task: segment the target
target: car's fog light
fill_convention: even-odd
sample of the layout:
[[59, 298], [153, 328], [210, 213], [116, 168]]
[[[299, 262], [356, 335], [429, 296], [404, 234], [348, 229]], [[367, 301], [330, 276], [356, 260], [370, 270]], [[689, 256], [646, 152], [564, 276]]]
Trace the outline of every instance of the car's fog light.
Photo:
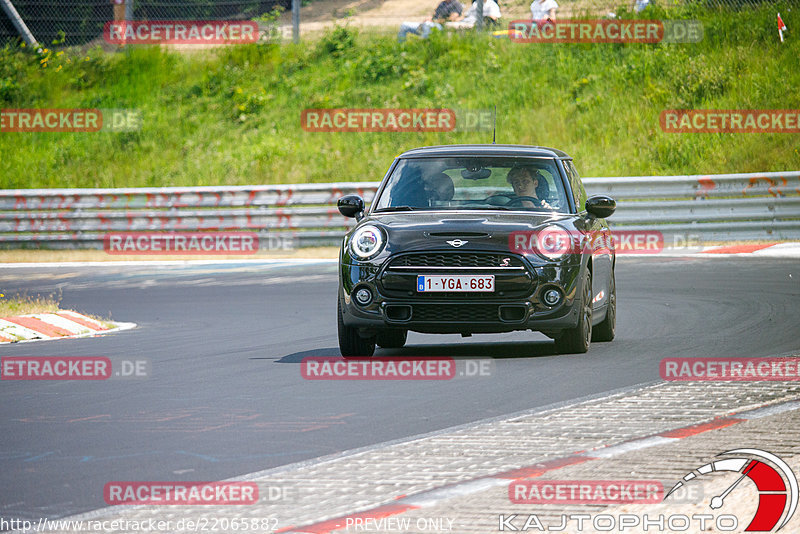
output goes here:
[[373, 296], [370, 290], [365, 288], [361, 288], [356, 292], [355, 297], [356, 301], [361, 305], [365, 305], [369, 304], [372, 300]]
[[550, 306], [554, 306], [560, 302], [561, 298], [561, 292], [556, 289], [550, 289], [545, 291], [543, 295], [543, 299], [546, 305]]

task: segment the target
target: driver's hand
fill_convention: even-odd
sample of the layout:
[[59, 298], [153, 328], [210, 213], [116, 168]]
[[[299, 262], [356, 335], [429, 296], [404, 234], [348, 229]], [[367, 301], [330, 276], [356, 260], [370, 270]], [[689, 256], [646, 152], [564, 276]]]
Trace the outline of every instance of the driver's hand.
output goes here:
[[542, 208], [553, 210], [553, 208], [546, 200], [542, 199], [540, 201]]

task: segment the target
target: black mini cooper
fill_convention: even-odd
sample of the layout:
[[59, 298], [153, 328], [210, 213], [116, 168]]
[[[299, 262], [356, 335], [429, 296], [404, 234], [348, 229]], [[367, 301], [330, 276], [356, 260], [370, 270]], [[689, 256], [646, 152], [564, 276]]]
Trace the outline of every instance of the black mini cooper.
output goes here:
[[539, 331], [554, 339], [559, 353], [586, 353], [591, 341], [611, 341], [616, 331], [615, 252], [605, 217], [611, 216], [617, 205], [613, 199], [600, 195], [588, 198], [570, 155], [552, 148], [492, 144], [427, 147], [411, 150], [397, 157], [383, 180], [368, 212], [361, 197], [349, 194], [337, 202], [340, 213], [357, 219], [357, 224], [345, 237], [341, 247], [337, 318], [340, 351], [344, 357], [370, 357], [377, 346], [396, 349], [405, 345], [408, 330], [425, 333], [498, 333], [519, 330]]

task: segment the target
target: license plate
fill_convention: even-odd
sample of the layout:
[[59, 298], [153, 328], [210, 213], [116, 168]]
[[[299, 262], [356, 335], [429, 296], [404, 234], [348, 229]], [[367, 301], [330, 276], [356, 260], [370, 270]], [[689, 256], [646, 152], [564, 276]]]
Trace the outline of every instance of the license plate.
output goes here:
[[495, 279], [494, 275], [456, 275], [452, 276], [438, 275], [418, 275], [417, 280], [417, 292], [493, 292]]

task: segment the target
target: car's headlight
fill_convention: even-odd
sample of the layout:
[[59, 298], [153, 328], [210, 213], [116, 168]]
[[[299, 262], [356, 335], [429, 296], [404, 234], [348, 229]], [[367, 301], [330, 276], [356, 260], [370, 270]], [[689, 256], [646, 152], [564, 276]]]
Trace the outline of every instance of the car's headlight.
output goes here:
[[368, 259], [378, 254], [383, 248], [385, 244], [385, 240], [382, 232], [378, 227], [371, 225], [365, 225], [354, 232], [350, 241], [350, 249], [354, 256], [359, 259], [364, 260]]
[[565, 228], [555, 225], [548, 225], [537, 232], [535, 248], [537, 253], [548, 260], [558, 260], [577, 249], [573, 241], [573, 237]]

